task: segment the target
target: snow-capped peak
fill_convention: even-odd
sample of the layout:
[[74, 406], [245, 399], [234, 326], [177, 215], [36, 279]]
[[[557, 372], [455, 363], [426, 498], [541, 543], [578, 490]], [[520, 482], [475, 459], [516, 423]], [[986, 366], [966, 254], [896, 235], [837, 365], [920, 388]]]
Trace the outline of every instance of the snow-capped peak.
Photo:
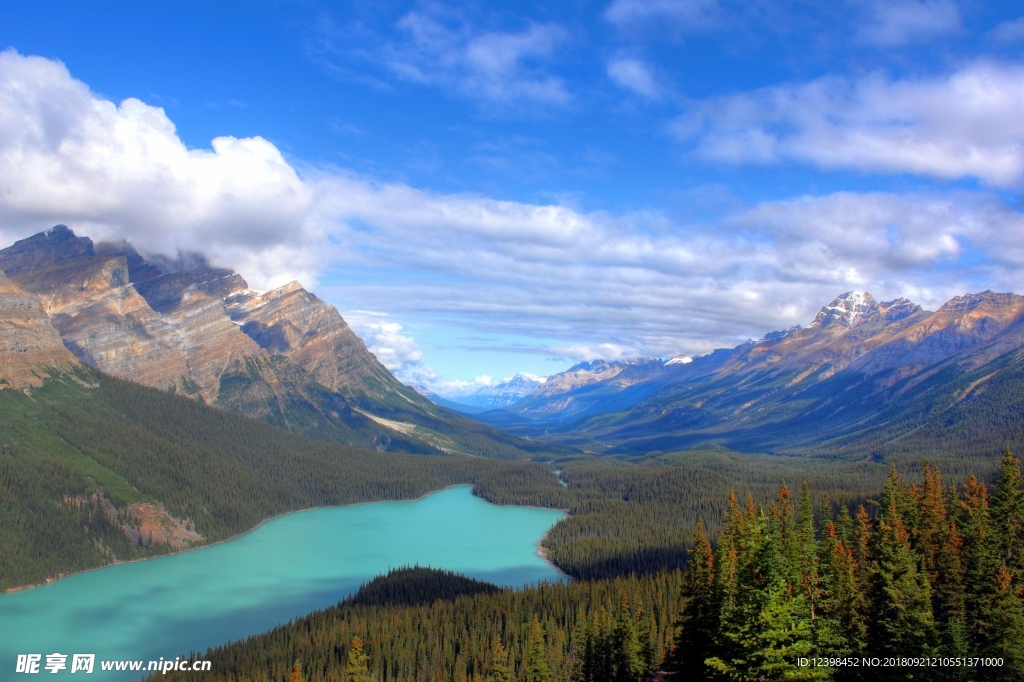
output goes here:
[[878, 306], [870, 293], [863, 291], [852, 291], [843, 294], [835, 299], [827, 306], [822, 308], [810, 326], [826, 327], [836, 323], [848, 327], [852, 326], [862, 317], [878, 311]]
[[692, 357], [685, 355], [677, 355], [665, 363], [666, 365], [687, 364], [692, 362]]

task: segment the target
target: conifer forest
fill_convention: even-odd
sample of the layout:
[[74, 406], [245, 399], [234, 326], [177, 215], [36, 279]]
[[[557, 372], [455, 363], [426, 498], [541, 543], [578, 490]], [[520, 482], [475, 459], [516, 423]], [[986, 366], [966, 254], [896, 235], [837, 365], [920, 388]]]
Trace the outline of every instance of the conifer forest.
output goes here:
[[374, 581], [342, 603], [266, 633], [204, 654], [214, 662], [210, 673], [169, 675], [173, 680], [340, 681], [635, 682], [663, 677], [688, 680], [1024, 680], [1024, 606], [1019, 585], [1024, 577], [1024, 484], [1018, 459], [1007, 449], [990, 484], [973, 475], [951, 485], [936, 466], [926, 462], [917, 481], [908, 483], [893, 467], [877, 497], [854, 504], [848, 498], [816, 497], [806, 482], [796, 492], [783, 485], [767, 504], [729, 494], [717, 538], [700, 519], [690, 539], [686, 570], [626, 571], [616, 577], [543, 584], [522, 590], [501, 590], [460, 576], [419, 568], [401, 569]]

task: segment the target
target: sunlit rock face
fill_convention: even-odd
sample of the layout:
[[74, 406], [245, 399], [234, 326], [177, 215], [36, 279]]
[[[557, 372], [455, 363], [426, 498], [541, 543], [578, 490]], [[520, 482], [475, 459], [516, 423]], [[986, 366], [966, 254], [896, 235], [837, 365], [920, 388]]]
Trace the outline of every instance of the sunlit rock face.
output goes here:
[[[252, 290], [237, 272], [212, 266], [202, 254], [181, 254], [175, 259], [157, 256], [146, 260], [127, 242], [96, 244], [60, 225], [0, 250], [0, 269], [8, 273], [7, 285], [33, 297], [41, 334], [62, 340], [61, 351], [114, 376], [161, 389], [178, 392], [264, 418], [287, 402], [326, 392], [372, 400], [384, 397], [418, 403], [421, 398], [395, 380], [353, 333], [337, 310], [303, 289], [297, 281], [264, 294]], [[9, 344], [29, 342], [11, 333], [6, 335]]]
[[78, 363], [72, 354], [64, 347], [59, 334], [52, 326], [38, 297], [24, 290], [0, 272], [0, 389], [22, 388], [41, 385], [43, 380], [53, 371], [73, 369]]

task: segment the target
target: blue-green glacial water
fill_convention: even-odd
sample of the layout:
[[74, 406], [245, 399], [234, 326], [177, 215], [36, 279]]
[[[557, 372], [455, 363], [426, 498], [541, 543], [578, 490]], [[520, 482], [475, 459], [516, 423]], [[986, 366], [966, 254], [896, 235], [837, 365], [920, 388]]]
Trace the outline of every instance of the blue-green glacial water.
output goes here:
[[[562, 515], [558, 511], [492, 505], [472, 495], [470, 486], [458, 486], [415, 501], [371, 503], [298, 512], [272, 519], [253, 531], [228, 542], [172, 556], [109, 567], [72, 576], [38, 588], [0, 595], [0, 680], [33, 678], [15, 673], [17, 654], [43, 654], [39, 673], [49, 679], [138, 680], [140, 673], [101, 672], [100, 661], [122, 659], [146, 660], [169, 659], [264, 631], [303, 614], [335, 604], [368, 580], [390, 568], [415, 564], [447, 569], [510, 587], [562, 577], [537, 554], [537, 542]], [[96, 653], [94, 674], [71, 673], [71, 653]], [[68, 654], [67, 669], [53, 675], [44, 669], [47, 653]]]

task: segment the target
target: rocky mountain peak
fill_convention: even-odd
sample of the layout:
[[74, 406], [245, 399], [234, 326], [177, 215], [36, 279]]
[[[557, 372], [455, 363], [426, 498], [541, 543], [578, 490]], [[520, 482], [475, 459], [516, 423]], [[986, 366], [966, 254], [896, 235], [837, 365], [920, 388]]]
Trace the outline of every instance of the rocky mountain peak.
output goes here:
[[809, 327], [825, 328], [837, 324], [846, 327], [851, 327], [867, 318], [877, 317], [878, 307], [872, 295], [865, 291], [851, 291], [843, 294], [834, 299], [828, 306], [823, 307]]
[[3, 262], [2, 269], [12, 278], [21, 272], [45, 268], [59, 262], [94, 255], [93, 242], [88, 238], [79, 238], [66, 225], [57, 225], [47, 230], [18, 241], [3, 251]]

